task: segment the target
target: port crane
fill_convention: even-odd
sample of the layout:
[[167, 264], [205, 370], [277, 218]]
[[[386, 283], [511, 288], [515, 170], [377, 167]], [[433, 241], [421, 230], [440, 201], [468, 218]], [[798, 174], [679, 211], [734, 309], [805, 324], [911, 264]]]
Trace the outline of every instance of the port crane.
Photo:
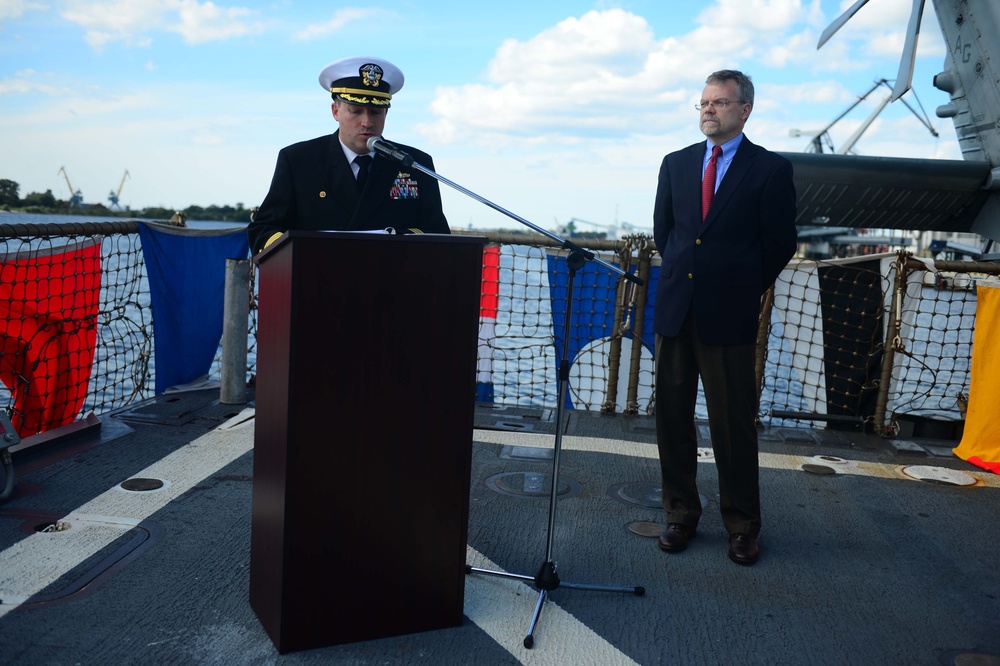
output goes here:
[[72, 208], [80, 206], [83, 200], [83, 196], [81, 190], [74, 190], [71, 184], [66, 171], [64, 167], [61, 167], [57, 175], [62, 174], [65, 179], [70, 192], [70, 197], [69, 206]]
[[126, 168], [117, 191], [113, 190], [109, 191], [108, 199], [111, 205], [111, 208], [116, 208], [120, 209], [119, 200], [125, 181], [130, 175]]

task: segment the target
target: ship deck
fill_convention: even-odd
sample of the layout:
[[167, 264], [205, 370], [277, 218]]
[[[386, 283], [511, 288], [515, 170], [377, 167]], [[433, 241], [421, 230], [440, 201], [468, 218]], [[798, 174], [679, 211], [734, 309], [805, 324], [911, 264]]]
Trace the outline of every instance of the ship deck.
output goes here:
[[[17, 489], [0, 510], [0, 662], [11, 664], [368, 664], [405, 663], [451, 664], [1000, 664], [1000, 537], [997, 530], [1000, 478], [966, 463], [950, 452], [958, 442], [920, 438], [886, 440], [858, 431], [767, 428], [761, 430], [762, 554], [754, 567], [737, 566], [726, 557], [727, 538], [718, 513], [716, 473], [706, 447], [698, 482], [706, 508], [697, 536], [684, 554], [662, 554], [655, 541], [665, 515], [659, 507], [659, 470], [652, 418], [566, 413], [551, 551], [563, 583], [644, 587], [645, 595], [559, 586], [546, 596], [531, 650], [523, 645], [540, 593], [525, 581], [479, 573], [467, 575], [463, 623], [458, 627], [279, 655], [248, 602], [254, 405], [222, 405], [217, 389], [164, 395], [100, 418], [100, 425], [68, 438], [14, 451]], [[555, 413], [551, 409], [478, 407], [474, 434], [467, 563], [481, 569], [532, 576], [546, 558]], [[351, 599], [329, 599], [349, 613]], [[700, 439], [709, 448], [707, 425], [699, 425]], [[391, 543], [392, 516], [381, 526]], [[386, 598], [385, 604], [406, 604], [406, 598]]]

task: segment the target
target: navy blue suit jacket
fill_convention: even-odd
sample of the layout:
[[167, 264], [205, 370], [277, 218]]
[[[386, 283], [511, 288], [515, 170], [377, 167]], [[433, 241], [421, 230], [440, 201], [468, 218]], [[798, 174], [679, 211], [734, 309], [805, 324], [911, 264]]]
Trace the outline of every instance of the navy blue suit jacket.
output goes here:
[[[339, 141], [338, 131], [333, 134], [294, 144], [279, 151], [270, 189], [247, 229], [252, 252], [256, 254], [273, 234], [290, 230], [334, 230], [347, 231], [392, 228], [398, 233], [405, 233], [412, 228], [428, 233], [451, 233], [443, 212], [439, 185], [436, 179], [418, 170], [377, 154], [372, 164], [364, 192], [357, 192], [357, 182]], [[428, 154], [411, 147], [396, 144], [421, 165], [434, 172], [433, 161]]]
[[654, 210], [654, 238], [662, 259], [655, 304], [654, 329], [658, 334], [676, 337], [689, 310], [693, 309], [700, 339], [707, 344], [721, 345], [754, 343], [756, 339], [761, 297], [793, 256], [796, 248], [795, 208], [796, 200], [791, 162], [750, 142], [745, 135], [715, 194], [706, 220], [701, 220], [701, 172], [706, 145], [704, 141], [667, 155], [661, 164]]

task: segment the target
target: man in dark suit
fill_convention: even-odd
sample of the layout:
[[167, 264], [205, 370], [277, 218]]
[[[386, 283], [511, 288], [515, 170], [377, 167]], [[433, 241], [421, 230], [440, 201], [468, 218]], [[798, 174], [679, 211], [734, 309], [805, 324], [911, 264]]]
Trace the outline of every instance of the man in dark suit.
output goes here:
[[[332, 113], [340, 128], [333, 134], [294, 144], [280, 150], [269, 191], [247, 229], [252, 252], [257, 253], [288, 230], [329, 230], [352, 231], [390, 229], [395, 233], [451, 233], [443, 212], [439, 185], [435, 178], [368, 150], [367, 142], [372, 137], [381, 137], [392, 95], [402, 87], [404, 79], [400, 70], [385, 60], [369, 57], [351, 57], [332, 62], [320, 72], [319, 84], [333, 96]], [[418, 163], [433, 171], [433, 161], [429, 155], [412, 147], [396, 144]]]
[[724, 70], [708, 76], [699, 106], [701, 130], [709, 139], [665, 156], [661, 164], [654, 210], [654, 236], [662, 261], [655, 306], [656, 427], [662, 474], [663, 505], [667, 513], [667, 525], [658, 542], [664, 552], [682, 552], [695, 535], [702, 510], [697, 484], [697, 433], [694, 420], [699, 375], [704, 386], [712, 444], [718, 472], [721, 516], [730, 536], [728, 556], [738, 564], [753, 564], [759, 556], [758, 536], [761, 528], [756, 421], [755, 347], [761, 298], [793, 255], [796, 247], [795, 198], [791, 162], [752, 143], [742, 132], [755, 102], [751, 79], [739, 71]]

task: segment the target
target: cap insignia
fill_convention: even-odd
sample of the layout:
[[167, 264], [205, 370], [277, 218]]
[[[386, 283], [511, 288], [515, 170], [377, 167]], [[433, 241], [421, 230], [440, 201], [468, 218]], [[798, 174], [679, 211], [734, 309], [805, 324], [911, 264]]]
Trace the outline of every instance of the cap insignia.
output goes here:
[[359, 74], [365, 86], [379, 87], [383, 74], [382, 68], [375, 64], [366, 64], [359, 69]]

